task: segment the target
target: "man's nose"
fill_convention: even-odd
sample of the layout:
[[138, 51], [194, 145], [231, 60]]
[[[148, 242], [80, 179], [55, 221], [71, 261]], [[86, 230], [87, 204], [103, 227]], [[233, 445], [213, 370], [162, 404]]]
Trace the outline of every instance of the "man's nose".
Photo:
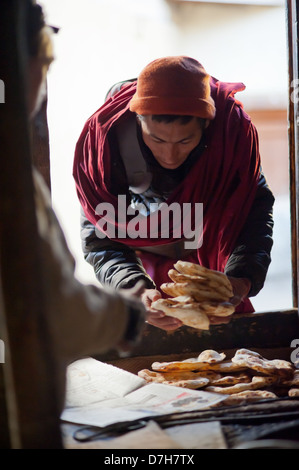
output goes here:
[[178, 154], [178, 150], [176, 144], [168, 143], [165, 147], [165, 157], [169, 158], [167, 159], [175, 160]]

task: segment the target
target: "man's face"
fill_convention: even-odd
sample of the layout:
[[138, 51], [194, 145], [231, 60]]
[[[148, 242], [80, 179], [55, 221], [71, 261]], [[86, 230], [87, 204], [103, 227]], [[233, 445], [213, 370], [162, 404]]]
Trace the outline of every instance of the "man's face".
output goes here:
[[199, 122], [195, 117], [186, 124], [182, 124], [178, 119], [170, 123], [160, 122], [153, 120], [151, 116], [144, 116], [141, 121], [141, 127], [143, 139], [145, 143], [152, 152], [154, 157], [161, 166], [167, 169], [176, 169], [184, 162], [190, 153], [199, 143], [202, 136], [203, 130]]

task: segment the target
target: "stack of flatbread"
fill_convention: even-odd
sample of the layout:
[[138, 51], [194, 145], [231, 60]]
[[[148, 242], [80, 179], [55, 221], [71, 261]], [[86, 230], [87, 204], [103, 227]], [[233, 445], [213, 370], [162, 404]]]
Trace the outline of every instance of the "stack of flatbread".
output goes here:
[[137, 374], [147, 381], [171, 385], [191, 389], [200, 389], [205, 391], [227, 395], [225, 400], [220, 404], [231, 405], [256, 401], [267, 398], [275, 398], [283, 396], [299, 397], [299, 371], [289, 361], [277, 359], [268, 360], [257, 352], [242, 348], [236, 351], [231, 360], [227, 360], [225, 354], [212, 350], [205, 350], [197, 357], [181, 361], [165, 362], [155, 362], [151, 365], [152, 370], [144, 369]]
[[234, 314], [234, 306], [228, 301], [233, 295], [231, 283], [225, 274], [218, 271], [211, 270], [194, 263], [183, 261], [178, 261], [174, 266], [175, 269], [170, 269], [168, 275], [172, 282], [161, 284], [160, 289], [170, 297], [166, 299], [159, 299], [152, 303], [152, 308], [162, 311], [167, 315], [180, 319], [184, 325], [203, 330], [208, 330], [210, 325], [210, 316], [222, 317]]

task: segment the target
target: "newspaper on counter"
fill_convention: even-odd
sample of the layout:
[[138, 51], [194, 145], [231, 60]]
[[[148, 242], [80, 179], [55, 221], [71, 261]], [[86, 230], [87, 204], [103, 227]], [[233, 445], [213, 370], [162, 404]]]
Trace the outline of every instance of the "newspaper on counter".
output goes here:
[[208, 408], [223, 400], [227, 396], [197, 390], [193, 390], [162, 384], [150, 384], [140, 377], [111, 365], [98, 361], [92, 358], [86, 358], [72, 363], [67, 370], [66, 399], [65, 408], [61, 416], [61, 420], [73, 423], [102, 427], [115, 423], [168, 414], [179, 412], [194, 411]]

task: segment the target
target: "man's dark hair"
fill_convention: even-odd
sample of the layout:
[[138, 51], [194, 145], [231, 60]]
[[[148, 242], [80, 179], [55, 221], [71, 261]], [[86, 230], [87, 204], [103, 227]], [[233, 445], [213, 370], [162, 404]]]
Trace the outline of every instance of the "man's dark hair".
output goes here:
[[[170, 123], [175, 121], [179, 121], [182, 125], [189, 123], [194, 117], [195, 116], [185, 115], [178, 115], [162, 114], [160, 115], [152, 115], [152, 120], [159, 122]], [[206, 119], [198, 117], [196, 117], [202, 129], [205, 129]], [[142, 115], [138, 115], [138, 116], [141, 121], [143, 117]]]
[[39, 48], [39, 38], [38, 34], [45, 25], [45, 21], [42, 9], [40, 5], [34, 4], [30, 0], [27, 4], [27, 23], [26, 25], [27, 29], [27, 33], [28, 49], [29, 55], [33, 57], [37, 56]]
[[[31, 0], [27, 0], [27, 6], [26, 30], [26, 38], [28, 46], [28, 52], [31, 57], [36, 57], [38, 54], [40, 46], [40, 39], [39, 34], [46, 25], [45, 19], [42, 7], [38, 4], [36, 4]], [[59, 29], [58, 27], [47, 25], [54, 34], [58, 33]]]

